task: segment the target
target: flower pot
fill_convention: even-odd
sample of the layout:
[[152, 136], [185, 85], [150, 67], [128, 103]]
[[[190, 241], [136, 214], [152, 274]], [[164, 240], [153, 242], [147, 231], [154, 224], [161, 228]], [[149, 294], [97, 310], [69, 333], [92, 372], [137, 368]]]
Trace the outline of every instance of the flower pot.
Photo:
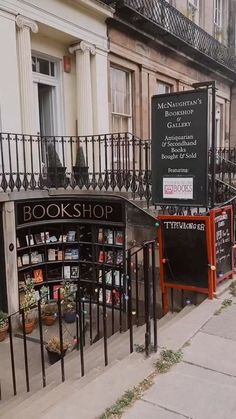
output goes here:
[[56, 320], [56, 316], [54, 315], [47, 315], [43, 317], [43, 321], [46, 326], [50, 326], [54, 324]]
[[65, 171], [66, 173], [66, 167], [48, 167], [47, 170], [47, 186], [50, 187], [64, 187], [65, 185], [66, 176]]
[[66, 323], [74, 323], [76, 319], [76, 312], [74, 311], [64, 311], [64, 312], [63, 316]]
[[86, 185], [89, 181], [89, 177], [88, 172], [89, 167], [87, 166], [73, 166], [73, 172], [74, 178], [77, 184], [81, 186], [82, 186]]
[[68, 349], [63, 350], [62, 356], [61, 355], [61, 354], [57, 352], [54, 352], [50, 351], [47, 347], [46, 349], [48, 354], [48, 358], [49, 362], [51, 365], [57, 362], [61, 359], [61, 357], [64, 357], [66, 353], [66, 350]]
[[4, 327], [0, 328], [0, 342], [4, 341], [7, 335], [8, 327], [8, 325], [7, 325]]
[[[32, 333], [32, 332], [34, 328], [35, 322], [34, 318], [33, 320], [27, 321], [25, 321], [25, 333], [28, 334]], [[23, 328], [23, 323], [22, 325], [22, 330]]]

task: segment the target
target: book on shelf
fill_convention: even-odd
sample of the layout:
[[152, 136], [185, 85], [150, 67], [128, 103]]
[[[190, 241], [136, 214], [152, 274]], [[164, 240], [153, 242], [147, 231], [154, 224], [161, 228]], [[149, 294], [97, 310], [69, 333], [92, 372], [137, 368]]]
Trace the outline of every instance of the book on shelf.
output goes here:
[[123, 263], [123, 251], [118, 250], [117, 252], [116, 259], [116, 264], [118, 265]]
[[79, 267], [77, 266], [71, 266], [71, 279], [74, 278], [74, 279], [78, 279], [79, 277]]
[[110, 271], [105, 274], [105, 278], [106, 284], [111, 285], [112, 285], [112, 271]]
[[21, 280], [18, 281], [19, 290], [24, 290], [25, 285], [25, 281]]
[[115, 237], [115, 244], [118, 245], [123, 245], [124, 243], [124, 236], [122, 231], [117, 231]]
[[32, 234], [28, 234], [30, 235], [26, 235], [26, 240], [27, 246], [31, 246], [34, 245], [34, 239]]
[[[111, 304], [112, 302], [112, 295], [111, 290], [107, 290], [106, 288], [105, 295], [105, 299], [107, 304]], [[102, 302], [103, 302], [103, 291], [101, 288], [99, 291], [99, 301]]]
[[35, 264], [43, 262], [43, 254], [40, 253], [36, 251], [37, 252], [32, 252], [31, 255], [31, 264]]
[[62, 236], [62, 242], [67, 242], [67, 235], [65, 234], [63, 235]]
[[[54, 285], [53, 288], [53, 299], [56, 299], [57, 300], [59, 295], [57, 294], [59, 294], [58, 291], [62, 286], [60, 285]], [[60, 295], [60, 299], [63, 299], [63, 294], [61, 291]]]
[[65, 260], [72, 260], [72, 251], [71, 250], [73, 249], [67, 248], [65, 251], [64, 256]]
[[108, 244], [113, 244], [113, 230], [110, 229], [106, 229], [104, 232], [104, 242]]
[[67, 241], [70, 242], [74, 242], [76, 237], [76, 231], [72, 230], [70, 230], [69, 232], [68, 230], [67, 237]]
[[107, 254], [107, 258], [106, 263], [109, 264], [113, 264], [114, 254], [113, 256], [113, 251], [108, 251]]
[[49, 248], [48, 251], [48, 261], [55, 261], [56, 259], [56, 249], [54, 248]]
[[69, 279], [71, 278], [71, 274], [70, 269], [71, 268], [70, 265], [68, 265], [70, 266], [66, 265], [62, 268], [64, 268], [64, 279]]
[[57, 259], [58, 261], [62, 261], [64, 258], [64, 254], [63, 250], [57, 250]]
[[123, 276], [121, 272], [117, 270], [115, 270], [114, 272], [113, 270], [114, 280], [114, 285], [119, 287], [120, 285], [122, 288], [123, 284]]
[[49, 235], [49, 243], [53, 243], [57, 242], [57, 237], [55, 235], [51, 235], [50, 237]]
[[100, 251], [99, 253], [98, 262], [103, 263], [105, 263], [107, 259], [107, 252], [103, 251]]
[[103, 232], [103, 228], [99, 228], [98, 233], [98, 243], [103, 243], [103, 236], [104, 238]]
[[74, 260], [78, 260], [79, 258], [79, 249], [75, 248], [76, 249], [71, 249], [71, 259]]
[[30, 272], [26, 272], [25, 274], [24, 272], [24, 278], [25, 284], [27, 284], [31, 282], [32, 281], [32, 277]]
[[42, 240], [42, 233], [37, 233], [34, 235], [35, 243], [37, 244], [41, 244], [45, 242]]
[[22, 259], [19, 255], [17, 258], [17, 265], [18, 267], [22, 267]]
[[20, 248], [20, 242], [19, 237], [17, 237], [16, 242], [17, 248]]
[[30, 258], [29, 260], [29, 255], [30, 254], [27, 253], [23, 254], [21, 258], [22, 262], [22, 265], [29, 265], [30, 261], [29, 263]]
[[34, 270], [33, 273], [34, 282], [37, 283], [42, 283], [44, 279], [43, 276], [43, 270], [41, 269], [36, 269], [38, 270]]

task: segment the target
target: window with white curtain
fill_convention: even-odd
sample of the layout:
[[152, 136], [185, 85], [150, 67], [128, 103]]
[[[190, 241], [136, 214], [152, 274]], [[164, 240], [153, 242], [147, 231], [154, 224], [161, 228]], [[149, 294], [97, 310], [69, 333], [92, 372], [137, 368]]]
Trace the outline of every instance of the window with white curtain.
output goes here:
[[223, 0], [214, 0], [214, 34], [216, 38], [220, 41], [222, 41], [222, 36], [223, 10]]
[[112, 132], [132, 132], [132, 115], [131, 92], [131, 75], [130, 71], [129, 71], [114, 67], [111, 67], [111, 114]]
[[194, 23], [199, 24], [199, 0], [188, 0], [188, 15], [189, 19], [193, 21]]

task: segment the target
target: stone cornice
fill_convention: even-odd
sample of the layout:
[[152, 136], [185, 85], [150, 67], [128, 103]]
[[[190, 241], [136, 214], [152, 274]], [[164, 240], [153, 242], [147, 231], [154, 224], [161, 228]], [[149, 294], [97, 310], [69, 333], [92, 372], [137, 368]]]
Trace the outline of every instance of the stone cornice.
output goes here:
[[82, 41], [77, 44], [73, 45], [70, 48], [69, 46], [69, 51], [72, 55], [75, 51], [79, 51], [78, 50], [83, 52], [88, 51], [93, 55], [97, 54], [96, 53], [96, 47], [92, 44], [88, 43], [84, 41]]
[[29, 28], [33, 33], [37, 33], [38, 31], [38, 26], [36, 22], [22, 15], [17, 15], [16, 20], [16, 24], [19, 29], [21, 29], [25, 27]]

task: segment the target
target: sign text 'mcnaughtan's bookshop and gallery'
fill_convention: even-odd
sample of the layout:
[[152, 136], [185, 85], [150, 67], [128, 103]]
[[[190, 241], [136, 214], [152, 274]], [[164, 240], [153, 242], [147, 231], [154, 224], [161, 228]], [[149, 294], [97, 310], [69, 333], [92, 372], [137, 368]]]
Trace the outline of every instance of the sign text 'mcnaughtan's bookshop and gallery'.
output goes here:
[[154, 204], [168, 205], [185, 205], [208, 206], [208, 189], [207, 185], [208, 167], [208, 93], [206, 89], [203, 90], [189, 91], [154, 96], [152, 99], [152, 166], [153, 200]]

